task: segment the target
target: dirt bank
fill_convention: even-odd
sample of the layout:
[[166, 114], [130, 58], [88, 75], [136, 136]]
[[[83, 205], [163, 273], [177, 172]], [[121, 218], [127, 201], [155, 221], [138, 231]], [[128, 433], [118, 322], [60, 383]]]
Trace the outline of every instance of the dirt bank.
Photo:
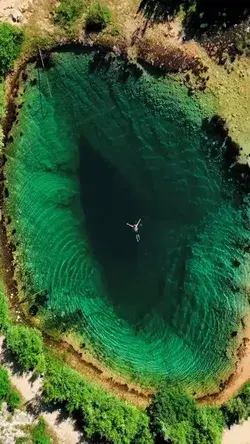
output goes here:
[[204, 404], [219, 405], [223, 404], [229, 400], [244, 384], [250, 380], [250, 321], [249, 316], [246, 320], [246, 323], [242, 331], [242, 337], [241, 344], [237, 351], [237, 359], [235, 369], [226, 381], [223, 382], [219, 392], [199, 398], [199, 403]]

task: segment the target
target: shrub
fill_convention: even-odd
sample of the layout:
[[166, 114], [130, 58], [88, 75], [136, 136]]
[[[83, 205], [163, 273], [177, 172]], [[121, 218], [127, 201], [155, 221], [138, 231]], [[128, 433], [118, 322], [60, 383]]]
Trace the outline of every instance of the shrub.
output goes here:
[[226, 425], [229, 427], [234, 424], [237, 424], [248, 418], [250, 414], [250, 383], [247, 383], [239, 393], [234, 397], [229, 400], [226, 404], [221, 407], [221, 409]]
[[85, 433], [87, 438], [103, 439], [115, 444], [152, 444], [153, 442], [150, 434], [148, 420], [147, 416], [140, 410], [133, 406], [127, 404], [114, 396], [103, 391], [84, 379], [83, 377], [66, 365], [50, 359], [46, 372], [44, 384], [44, 390], [45, 396], [48, 401], [59, 402], [65, 402], [67, 410], [71, 412], [75, 410], [81, 411], [83, 419]]
[[183, 444], [221, 444], [223, 421], [221, 413], [217, 408], [203, 407], [199, 406], [193, 399], [178, 387], [162, 387], [154, 397], [151, 404], [148, 409], [148, 414], [150, 418], [151, 427], [153, 435], [164, 442]]
[[83, 10], [83, 0], [62, 0], [55, 10], [54, 15], [54, 22], [67, 29], [71, 27], [80, 16]]
[[12, 351], [20, 365], [22, 366], [25, 371], [31, 370], [35, 369], [36, 371], [40, 372], [44, 371], [44, 364], [43, 345], [42, 336], [40, 332], [35, 329], [31, 329], [23, 326], [10, 326], [6, 334], [7, 347]]
[[114, 25], [110, 32], [110, 33], [112, 36], [116, 36], [120, 34], [120, 29], [118, 25]]
[[50, 438], [47, 434], [47, 427], [45, 421], [42, 419], [44, 418], [39, 418], [39, 422], [38, 423], [33, 429], [31, 435], [33, 444], [49, 444], [51, 443], [51, 439]]
[[1, 365], [0, 368], [0, 406], [4, 400], [12, 411], [20, 405], [21, 398], [17, 390], [16, 389], [12, 389], [11, 386], [7, 370], [5, 370]]
[[4, 400], [5, 402], [10, 394], [11, 390], [11, 388], [10, 383], [7, 371], [1, 366], [0, 367], [0, 406]]
[[8, 305], [5, 297], [4, 290], [3, 288], [0, 288], [0, 331], [3, 332], [4, 332], [7, 327], [8, 327], [9, 323]]
[[21, 401], [21, 397], [18, 391], [14, 389], [13, 388], [9, 395], [7, 399], [7, 403], [9, 408], [13, 411], [14, 410], [18, 407], [20, 406]]
[[102, 5], [99, 3], [93, 3], [89, 8], [87, 13], [86, 22], [86, 27], [87, 31], [100, 31], [106, 27], [107, 25], [111, 23], [111, 14], [109, 9], [106, 5]]
[[9, 24], [5, 23], [1, 23], [0, 26], [0, 76], [6, 74], [13, 66], [14, 62], [20, 53], [21, 45], [23, 41], [24, 37], [23, 31], [21, 29]]

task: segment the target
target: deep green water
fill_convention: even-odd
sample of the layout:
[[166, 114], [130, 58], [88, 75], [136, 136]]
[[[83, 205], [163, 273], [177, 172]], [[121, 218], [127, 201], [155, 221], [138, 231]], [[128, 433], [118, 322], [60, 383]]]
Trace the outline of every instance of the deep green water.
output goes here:
[[[156, 78], [146, 73], [139, 78], [120, 60], [114, 60], [109, 67], [95, 63], [93, 54], [64, 52], [54, 54], [52, 66], [46, 74], [41, 70], [32, 70], [24, 94], [24, 101], [17, 124], [13, 131], [14, 142], [8, 147], [7, 175], [9, 192], [8, 207], [18, 246], [19, 261], [28, 273], [35, 290], [48, 290], [47, 316], [58, 315], [71, 320], [88, 338], [96, 349], [119, 366], [148, 376], [177, 378], [185, 383], [210, 384], [212, 377], [227, 372], [230, 363], [227, 352], [232, 332], [239, 328], [240, 318], [246, 307], [246, 300], [240, 289], [246, 275], [241, 247], [247, 237], [246, 209], [240, 205], [236, 189], [223, 170], [223, 141], [204, 125], [204, 119], [213, 111], [203, 109], [197, 99], [188, 96], [185, 89], [173, 80]], [[141, 240], [138, 245], [126, 223], [135, 221], [142, 217]], [[50, 98], [47, 79], [52, 93]], [[235, 267], [235, 259], [241, 264]]]

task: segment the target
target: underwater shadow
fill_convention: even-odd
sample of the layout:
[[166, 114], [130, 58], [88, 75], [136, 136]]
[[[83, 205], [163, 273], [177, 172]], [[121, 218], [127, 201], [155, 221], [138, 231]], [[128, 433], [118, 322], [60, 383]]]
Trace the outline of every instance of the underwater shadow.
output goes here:
[[[104, 49], [100, 49], [95, 52], [93, 58], [89, 64], [89, 73], [91, 74], [100, 72], [104, 73], [108, 73], [111, 68], [114, 67], [114, 63], [117, 63], [117, 67], [120, 69], [116, 69], [115, 73], [117, 82], [118, 81], [121, 83], [126, 81], [131, 75], [135, 79], [140, 78], [143, 73], [143, 69], [137, 64], [128, 60], [126, 55], [124, 54], [122, 58], [118, 58], [114, 53]], [[122, 63], [118, 63], [121, 61], [122, 59]]]
[[[170, 299], [167, 308], [165, 304], [167, 280], [166, 269], [171, 266], [171, 261], [174, 260], [175, 252], [171, 255], [162, 249], [165, 229], [163, 208], [151, 205], [154, 199], [145, 202], [137, 200], [121, 173], [108, 161], [95, 151], [86, 139], [82, 138], [80, 145], [80, 193], [85, 222], [85, 229], [94, 260], [98, 263], [105, 291], [118, 315], [134, 326], [139, 326], [143, 318], [153, 312], [157, 312], [162, 319], [171, 325], [173, 321], [173, 313], [180, 306], [184, 293], [184, 286], [186, 271], [186, 260], [190, 253], [188, 242], [184, 245], [180, 246], [175, 275], [175, 296]], [[133, 232], [126, 226], [126, 222], [134, 222], [145, 215], [146, 222], [141, 231], [141, 241], [137, 243]], [[176, 240], [172, 239], [172, 243], [176, 244]]]

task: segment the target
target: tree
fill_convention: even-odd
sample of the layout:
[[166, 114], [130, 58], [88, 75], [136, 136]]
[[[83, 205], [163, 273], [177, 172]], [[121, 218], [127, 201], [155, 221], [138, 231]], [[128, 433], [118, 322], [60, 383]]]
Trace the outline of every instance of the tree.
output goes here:
[[221, 413], [217, 408], [203, 407], [199, 406], [196, 401], [178, 386], [162, 386], [153, 399], [151, 404], [148, 409], [148, 414], [150, 418], [151, 428], [154, 436], [162, 442], [178, 444], [221, 444], [223, 425], [223, 418]]
[[237, 424], [248, 418], [250, 414], [250, 385], [248, 382], [240, 391], [236, 396], [232, 398], [225, 404], [221, 408], [222, 413], [224, 417], [225, 422], [228, 427], [234, 424]]
[[169, 437], [172, 425], [175, 426], [183, 421], [193, 422], [196, 409], [195, 401], [184, 392], [180, 387], [176, 386], [176, 387], [171, 386], [169, 387], [161, 387], [154, 397], [148, 409], [148, 413], [150, 418], [151, 427], [154, 434], [161, 436], [165, 439]]

